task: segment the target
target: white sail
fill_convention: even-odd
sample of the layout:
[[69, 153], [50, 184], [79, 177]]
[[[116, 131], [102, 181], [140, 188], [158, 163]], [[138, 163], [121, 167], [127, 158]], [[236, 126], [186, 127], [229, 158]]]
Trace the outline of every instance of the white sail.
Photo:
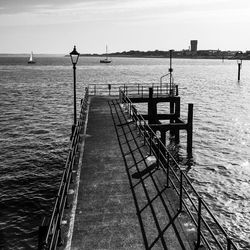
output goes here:
[[28, 63], [35, 63], [35, 61], [33, 59], [33, 52], [31, 52], [30, 57]]
[[33, 52], [31, 52], [29, 61], [32, 62], [33, 60]]

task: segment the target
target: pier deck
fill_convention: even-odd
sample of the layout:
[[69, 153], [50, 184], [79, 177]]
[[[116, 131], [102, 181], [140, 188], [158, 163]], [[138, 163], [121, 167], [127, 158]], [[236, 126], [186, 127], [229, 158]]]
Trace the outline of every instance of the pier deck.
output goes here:
[[[187, 234], [187, 228], [183, 231], [176, 214], [181, 217], [176, 210], [174, 198], [171, 202], [171, 193], [160, 192], [164, 197], [165, 203], [168, 207], [168, 214], [162, 212], [162, 204], [152, 191], [153, 189], [153, 184], [144, 180], [132, 190], [129, 180], [131, 177], [123, 158], [121, 152], [117, 138], [116, 129], [112, 118], [112, 114], [116, 109], [109, 106], [110, 97], [92, 97], [90, 103], [86, 133], [84, 143], [84, 149], [81, 153], [81, 168], [77, 204], [74, 219], [73, 233], [71, 242], [70, 249], [74, 250], [83, 249], [87, 250], [100, 249], [175, 249], [191, 249], [187, 237], [193, 243], [194, 238]], [[134, 190], [141, 185], [146, 185], [150, 193], [151, 204], [145, 202], [145, 194], [141, 188]], [[132, 191], [136, 192], [137, 198], [142, 210], [143, 215], [138, 215], [132, 193]], [[158, 217], [161, 230], [157, 229], [154, 216]], [[156, 213], [152, 215], [152, 206], [154, 206]], [[140, 139], [138, 136], [138, 142], [131, 140], [131, 143], [139, 143]], [[142, 220], [143, 228], [139, 221], [140, 217]], [[149, 246], [145, 247], [145, 241]], [[128, 130], [125, 134], [130, 135]], [[137, 157], [135, 153], [132, 158]], [[160, 189], [162, 184], [158, 183]], [[152, 248], [148, 247], [153, 243]], [[142, 230], [145, 234], [143, 238]], [[189, 228], [190, 224], [186, 223]]]

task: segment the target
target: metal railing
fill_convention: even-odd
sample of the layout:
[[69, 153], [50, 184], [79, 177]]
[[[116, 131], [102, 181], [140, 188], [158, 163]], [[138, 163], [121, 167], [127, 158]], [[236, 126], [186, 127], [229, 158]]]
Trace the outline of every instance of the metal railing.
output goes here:
[[71, 143], [68, 156], [65, 164], [63, 173], [58, 192], [55, 201], [52, 213], [49, 219], [43, 221], [43, 225], [39, 229], [39, 239], [38, 250], [45, 250], [56, 249], [60, 245], [62, 241], [61, 234], [61, 227], [64, 211], [67, 206], [67, 200], [69, 188], [72, 181], [73, 168], [76, 160], [76, 156], [78, 149], [79, 135], [84, 125], [86, 114], [87, 107], [88, 103], [88, 88], [86, 88], [84, 97], [81, 101], [81, 109], [79, 118], [73, 134], [71, 139]]
[[148, 88], [151, 87], [154, 89], [154, 97], [157, 97], [169, 95], [178, 95], [178, 85], [174, 85], [174, 84], [171, 85], [167, 83], [163, 85], [161, 81], [160, 83], [143, 83], [143, 85], [140, 83], [118, 84], [89, 84], [88, 87], [89, 91], [89, 95], [108, 96], [119, 96], [120, 90], [121, 88], [127, 95], [131, 95], [143, 98], [144, 97], [148, 97]]
[[167, 177], [166, 182], [167, 186], [172, 186], [178, 196], [179, 211], [186, 211], [196, 228], [197, 234], [197, 239], [195, 245], [195, 249], [197, 249], [203, 245], [208, 249], [233, 250], [238, 250], [236, 245], [222, 227], [205, 202], [196, 190], [189, 179], [184, 170], [182, 170], [178, 163], [153, 130], [139, 113], [132, 102], [127, 96], [125, 91], [120, 90], [120, 101], [125, 105], [129, 115], [135, 123], [139, 132], [143, 137], [144, 144], [149, 148], [149, 154], [156, 156], [157, 162], [157, 167], [159, 167], [163, 170]]

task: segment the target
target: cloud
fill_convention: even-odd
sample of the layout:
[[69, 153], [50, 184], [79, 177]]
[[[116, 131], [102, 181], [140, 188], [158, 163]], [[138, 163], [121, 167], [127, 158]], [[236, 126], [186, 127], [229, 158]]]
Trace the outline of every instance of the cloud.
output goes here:
[[204, 1], [198, 0], [72, 0], [74, 1], [63, 0], [0, 0], [0, 14], [10, 14], [29, 13], [44, 12], [49, 11], [51, 12], [60, 10], [63, 11], [75, 11], [79, 12], [83, 10], [88, 12], [92, 12], [95, 10], [111, 12], [113, 11], [126, 12], [140, 10], [156, 10], [163, 9], [167, 13], [173, 13], [185, 11], [190, 10], [195, 10], [199, 11], [207, 8], [210, 9], [232, 8], [233, 9], [243, 8], [250, 4], [248, 0], [208, 0]]
[[[219, 16], [218, 19], [224, 16], [227, 17], [226, 13], [230, 13], [233, 21], [234, 13], [244, 12], [250, 9], [250, 0], [208, 0], [204, 1], [198, 0], [73, 0], [75, 1], [61, 0], [0, 0], [0, 26], [13, 25], [36, 25], [79, 22], [89, 21], [94, 22], [106, 21], [121, 22], [129, 24], [143, 22], [164, 22], [174, 20], [186, 20]], [[30, 21], [32, 18], [32, 24]]]
[[75, 0], [71, 1], [65, 0], [15, 0], [0, 0], [0, 13], [3, 14], [12, 14], [27, 13], [31, 13], [35, 12], [40, 11], [54, 10], [67, 8], [74, 9], [78, 8], [79, 5], [94, 5], [98, 6], [98, 4], [105, 4], [109, 2], [113, 2], [116, 0]]

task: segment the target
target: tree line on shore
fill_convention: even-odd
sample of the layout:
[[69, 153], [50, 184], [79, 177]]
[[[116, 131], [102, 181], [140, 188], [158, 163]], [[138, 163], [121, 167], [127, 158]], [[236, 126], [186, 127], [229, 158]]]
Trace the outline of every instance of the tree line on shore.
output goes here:
[[[240, 51], [232, 51], [210, 50], [201, 50], [193, 51], [187, 50], [184, 50], [180, 51], [173, 51], [172, 56], [176, 58], [201, 58], [222, 59], [250, 59], [250, 51], [247, 51], [244, 53]], [[167, 58], [171, 55], [169, 51], [156, 50], [152, 51], [147, 51], [131, 50], [129, 51], [118, 52], [112, 53], [108, 53], [108, 56], [117, 57], [150, 57], [163, 58]], [[84, 56], [104, 56], [107, 54], [84, 54]]]

